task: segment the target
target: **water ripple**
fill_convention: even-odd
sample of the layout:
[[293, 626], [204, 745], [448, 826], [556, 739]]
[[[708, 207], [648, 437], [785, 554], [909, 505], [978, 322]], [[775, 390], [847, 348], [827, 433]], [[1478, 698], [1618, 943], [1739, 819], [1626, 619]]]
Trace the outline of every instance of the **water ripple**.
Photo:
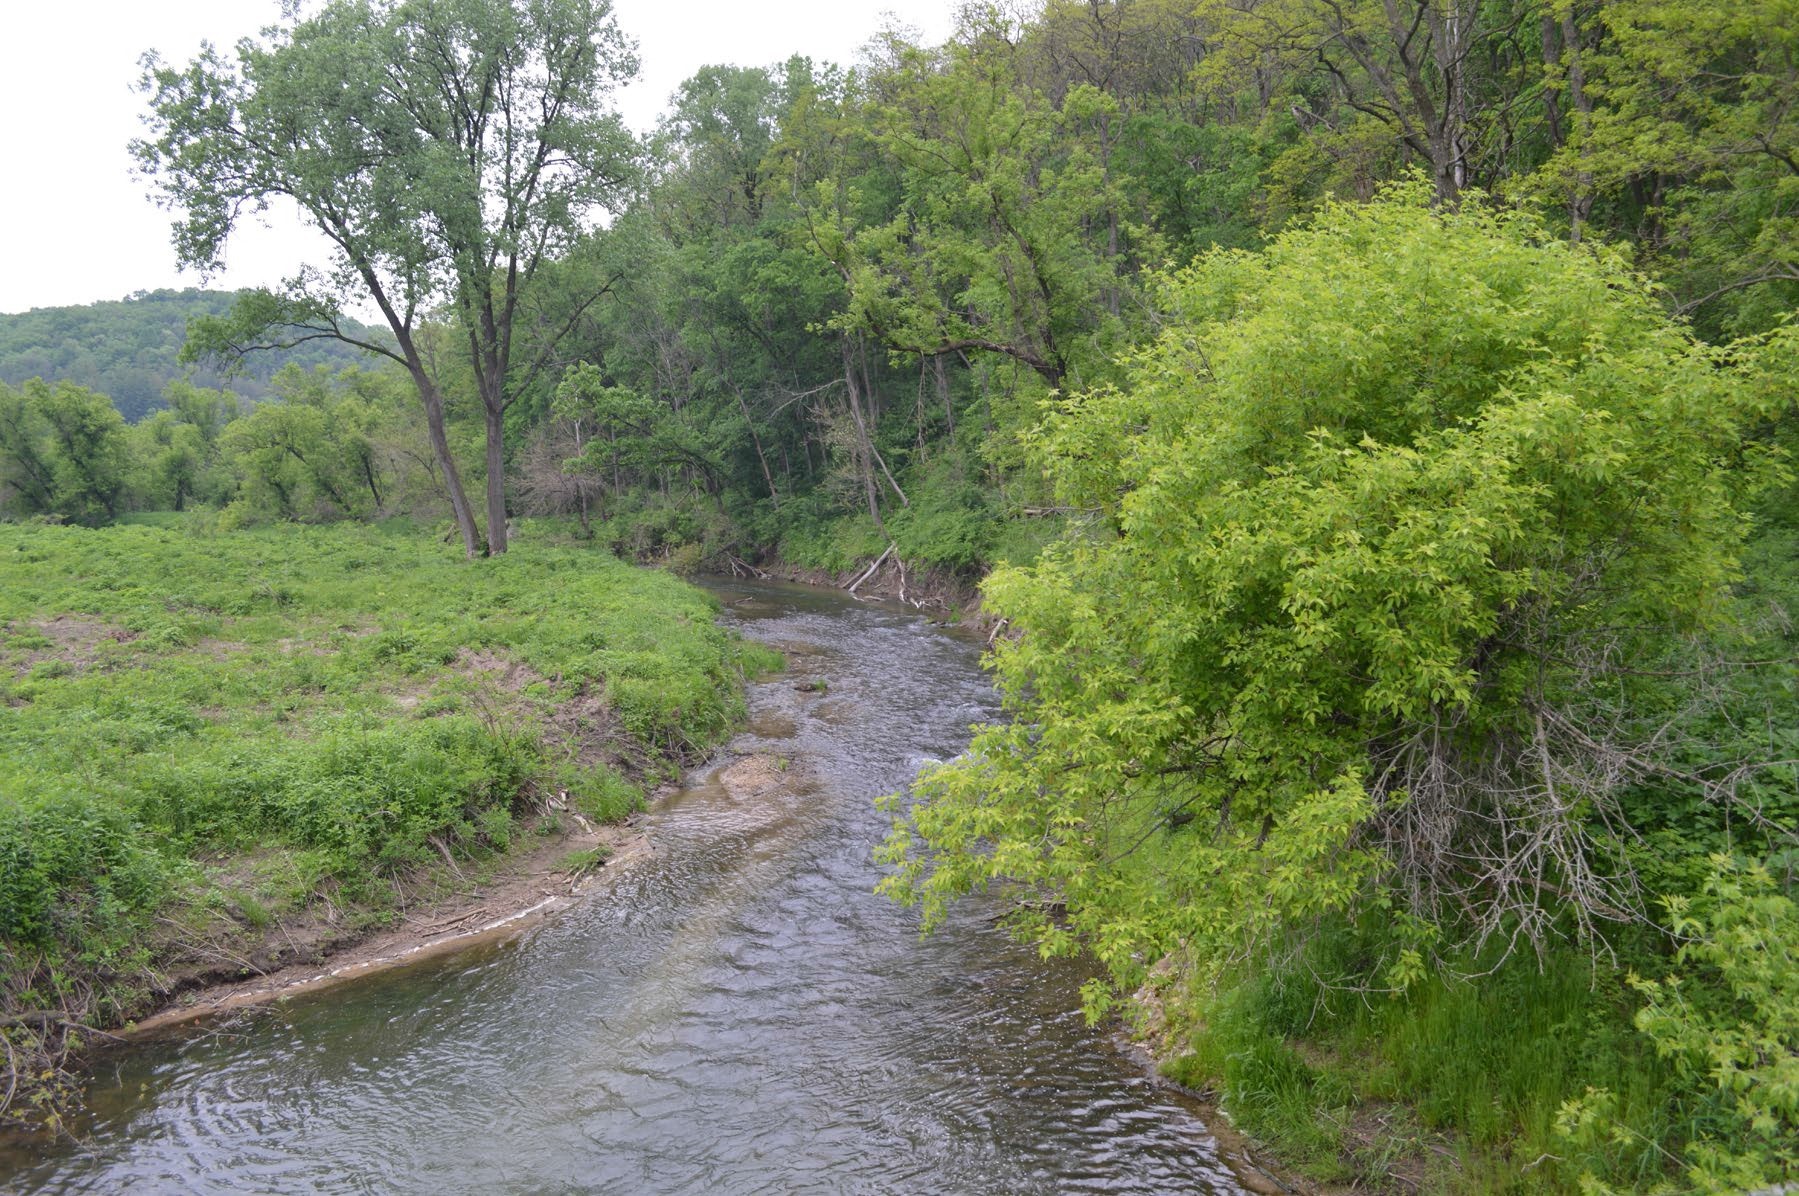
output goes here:
[[[941, 632], [908, 615], [791, 587], [719, 587], [744, 633], [789, 650], [792, 673], [754, 687], [751, 727], [733, 748], [803, 760], [809, 782], [740, 801], [703, 776], [650, 820], [656, 851], [603, 900], [575, 908], [521, 940], [424, 963], [264, 1012], [239, 1031], [122, 1053], [94, 1080], [84, 1145], [0, 1154], [0, 1187], [19, 1192], [543, 1193], [592, 1191], [777, 1193], [1238, 1192], [1200, 1122], [1085, 1026], [1078, 1012], [1079, 967], [1043, 964], [972, 911], [922, 942], [912, 915], [875, 896], [872, 852], [886, 828], [871, 799], [906, 786], [922, 765], [955, 757], [971, 725], [997, 713], [972, 639]], [[799, 693], [795, 679], [826, 678], [826, 693]]]

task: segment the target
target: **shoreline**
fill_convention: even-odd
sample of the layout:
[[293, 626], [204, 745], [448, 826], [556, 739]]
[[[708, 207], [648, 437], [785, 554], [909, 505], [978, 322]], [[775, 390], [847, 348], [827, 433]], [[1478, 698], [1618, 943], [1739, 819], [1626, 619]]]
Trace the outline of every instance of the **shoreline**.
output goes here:
[[[645, 810], [622, 823], [597, 826], [584, 820], [568, 830], [540, 838], [524, 827], [512, 851], [490, 859], [491, 873], [451, 891], [411, 907], [392, 925], [349, 935], [311, 955], [248, 977], [203, 981], [176, 993], [148, 1015], [112, 1029], [89, 1046], [90, 1056], [201, 1031], [205, 1023], [267, 1007], [297, 996], [326, 992], [367, 977], [401, 970], [484, 945], [514, 940], [587, 899], [602, 898], [654, 852], [645, 821], [675, 797], [697, 786], [717, 783], [738, 799], [754, 800], [776, 786], [791, 784], [808, 771], [763, 752], [736, 753], [725, 749], [696, 764], [652, 794]], [[1216, 1157], [1246, 1191], [1262, 1196], [1333, 1193], [1343, 1190], [1314, 1183], [1261, 1156], [1261, 1144], [1236, 1129], [1215, 1098], [1161, 1074], [1151, 1045], [1117, 1022], [1094, 1046], [1117, 1052], [1138, 1065], [1153, 1086], [1181, 1095], [1216, 1148]], [[557, 865], [572, 853], [597, 847], [611, 850], [602, 866], [570, 870]], [[280, 943], [284, 929], [278, 924], [262, 934], [264, 944]], [[890, 601], [898, 595], [875, 592], [862, 597]], [[445, 869], [432, 868], [431, 877], [447, 879]]]
[[[774, 769], [763, 755], [720, 752], [686, 770], [680, 779], [658, 788], [641, 813], [620, 824], [585, 826], [583, 830], [551, 836], [533, 850], [510, 853], [486, 884], [424, 904], [402, 923], [343, 940], [306, 959], [298, 959], [253, 976], [205, 982], [179, 992], [147, 1016], [101, 1031], [114, 1042], [131, 1043], [182, 1031], [210, 1018], [274, 1003], [293, 996], [329, 989], [370, 975], [396, 970], [486, 943], [503, 942], [545, 922], [580, 902], [600, 896], [655, 853], [643, 821], [667, 800], [710, 778], [741, 797], [755, 798], [792, 769]], [[611, 853], [596, 868], [571, 871], [556, 864], [571, 853], [604, 846]], [[471, 921], [474, 925], [451, 930], [446, 928]]]
[[[623, 874], [654, 853], [636, 815], [626, 823], [552, 837], [534, 849], [510, 855], [487, 883], [426, 903], [396, 924], [325, 947], [319, 954], [287, 963], [253, 976], [204, 982], [177, 994], [146, 1016], [103, 1031], [109, 1039], [128, 1044], [183, 1030], [217, 1016], [258, 1007], [454, 953], [484, 943], [505, 941], [547, 920], [578, 902], [608, 890]], [[603, 846], [613, 852], [597, 869], [570, 871], [550, 863], [573, 852]]]
[[752, 579], [783, 582], [837, 592], [859, 601], [876, 600], [892, 601], [933, 619], [953, 618], [984, 630], [991, 624], [991, 617], [982, 610], [979, 583], [941, 567], [911, 568], [890, 551], [877, 558], [866, 559], [842, 571], [793, 564], [774, 556], [751, 562], [728, 556], [722, 568], [714, 564], [715, 575], [726, 580]]

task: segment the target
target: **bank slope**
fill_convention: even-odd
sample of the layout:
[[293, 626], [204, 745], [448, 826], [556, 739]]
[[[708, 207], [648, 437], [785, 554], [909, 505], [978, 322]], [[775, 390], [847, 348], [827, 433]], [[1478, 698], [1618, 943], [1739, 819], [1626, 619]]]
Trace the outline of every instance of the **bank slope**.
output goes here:
[[[714, 624], [712, 600], [669, 575], [628, 567], [603, 552], [524, 545], [503, 557], [475, 562], [417, 532], [338, 526], [204, 534], [200, 523], [102, 528], [0, 526], [0, 1028], [19, 1059], [55, 1052], [69, 1024], [114, 1025], [161, 1003], [180, 987], [279, 962], [297, 925], [328, 921], [338, 942], [392, 921], [400, 910], [464, 882], [575, 823], [618, 821], [640, 807], [645, 792], [724, 735], [741, 712], [742, 644]], [[22, 1096], [5, 1115], [30, 1119], [39, 1111]]]

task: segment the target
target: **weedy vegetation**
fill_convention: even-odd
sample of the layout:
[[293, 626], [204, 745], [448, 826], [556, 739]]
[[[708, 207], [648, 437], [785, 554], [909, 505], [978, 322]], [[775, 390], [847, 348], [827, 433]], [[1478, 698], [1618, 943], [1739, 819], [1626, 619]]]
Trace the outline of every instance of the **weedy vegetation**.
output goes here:
[[[221, 930], [267, 931], [306, 909], [359, 925], [383, 922], [408, 900], [410, 879], [435, 866], [454, 884], [513, 846], [527, 823], [559, 807], [592, 821], [615, 822], [642, 808], [645, 793], [723, 737], [741, 713], [741, 669], [765, 670], [778, 663], [715, 626], [712, 600], [674, 577], [621, 564], [604, 552], [526, 544], [503, 557], [471, 562], [414, 526], [293, 527], [210, 533], [206, 517], [162, 517], [105, 529], [0, 524], [0, 1028], [21, 1057], [73, 1025], [116, 1025], [164, 998], [187, 975], [231, 967]], [[10, 1110], [17, 1117], [53, 1093], [40, 1087]]]

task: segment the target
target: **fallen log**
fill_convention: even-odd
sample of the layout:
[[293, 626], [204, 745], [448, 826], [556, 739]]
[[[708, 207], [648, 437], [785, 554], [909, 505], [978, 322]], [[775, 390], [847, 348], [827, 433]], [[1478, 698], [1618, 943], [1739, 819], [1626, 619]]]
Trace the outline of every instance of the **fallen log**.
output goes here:
[[848, 592], [853, 596], [858, 588], [872, 577], [880, 567], [895, 550], [895, 545], [890, 543], [888, 547], [856, 582], [848, 587]]

